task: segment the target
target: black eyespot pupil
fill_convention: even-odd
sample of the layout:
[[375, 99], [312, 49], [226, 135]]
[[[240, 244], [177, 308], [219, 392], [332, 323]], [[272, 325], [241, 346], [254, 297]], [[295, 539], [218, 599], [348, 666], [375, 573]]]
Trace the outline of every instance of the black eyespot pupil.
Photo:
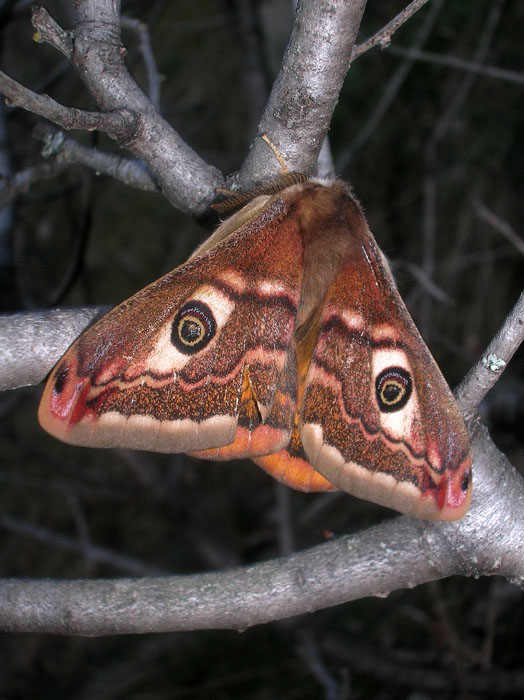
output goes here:
[[181, 321], [180, 328], [180, 335], [182, 339], [191, 345], [199, 340], [203, 332], [202, 326], [195, 321], [189, 319], [185, 319]]
[[390, 383], [391, 384], [386, 384], [382, 391], [382, 396], [384, 400], [388, 403], [392, 403], [396, 401], [401, 393], [401, 388], [397, 385]]
[[399, 367], [392, 367], [384, 370], [377, 376], [375, 383], [376, 397], [379, 408], [382, 412], [394, 412], [403, 408], [408, 402], [412, 392], [412, 380], [409, 372]]
[[216, 324], [213, 313], [207, 304], [194, 300], [185, 303], [180, 309], [174, 319], [171, 332], [171, 341], [176, 348], [181, 352], [185, 354], [192, 354], [204, 349], [214, 336], [216, 332]]

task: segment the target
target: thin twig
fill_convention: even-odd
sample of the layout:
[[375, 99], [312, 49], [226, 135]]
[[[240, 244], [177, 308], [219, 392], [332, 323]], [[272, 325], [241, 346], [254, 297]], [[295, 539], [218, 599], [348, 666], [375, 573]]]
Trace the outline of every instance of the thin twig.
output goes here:
[[158, 185], [144, 162], [136, 159], [125, 158], [119, 155], [106, 153], [94, 148], [84, 146], [71, 137], [42, 122], [36, 126], [32, 134], [44, 144], [43, 156], [48, 157], [55, 155], [58, 162], [85, 166], [95, 171], [98, 175], [103, 174], [118, 180], [129, 186], [146, 191], [158, 191]]
[[286, 556], [290, 554], [295, 550], [295, 546], [293, 528], [290, 505], [290, 500], [291, 496], [290, 489], [282, 484], [275, 482], [274, 491], [276, 498], [276, 515], [278, 538], [280, 556]]
[[[445, 697], [464, 697], [457, 692], [456, 676], [453, 670], [447, 667], [436, 669], [422, 663], [416, 664], [405, 660], [398, 651], [364, 644], [361, 639], [354, 641], [346, 635], [335, 634], [331, 632], [321, 640], [321, 648], [324, 654], [358, 672], [369, 675], [376, 681], [377, 677], [394, 687], [415, 688], [418, 694], [422, 691], [444, 694]], [[463, 674], [462, 680], [464, 688], [471, 693], [484, 696], [488, 694], [520, 696], [524, 690], [524, 673], [520, 668], [513, 671], [483, 671], [476, 669]]]
[[136, 559], [102, 547], [97, 546], [83, 540], [80, 541], [67, 535], [55, 532], [43, 526], [25, 522], [6, 514], [0, 514], [0, 527], [13, 534], [29, 538], [47, 546], [86, 557], [92, 563], [108, 565], [128, 574], [136, 576], [161, 576], [168, 573], [159, 567], [146, 564]]
[[510, 225], [501, 219], [484, 205], [478, 198], [474, 203], [475, 210], [478, 216], [485, 221], [512, 244], [520, 254], [524, 255], [524, 241]]
[[140, 20], [123, 15], [121, 18], [122, 27], [133, 31], [139, 36], [139, 48], [146, 70], [148, 82], [148, 96], [155, 109], [160, 110], [160, 97], [161, 79], [157, 67], [152, 47], [150, 34], [148, 26]]
[[14, 269], [13, 248], [13, 234], [15, 226], [15, 211], [13, 206], [5, 206], [9, 201], [9, 196], [5, 197], [6, 191], [13, 177], [13, 169], [11, 149], [8, 147], [9, 141], [9, 131], [6, 118], [6, 110], [4, 105], [0, 104], [0, 267], [1, 273], [4, 279], [0, 283], [5, 285], [5, 280], [12, 276], [11, 273]]
[[524, 290], [519, 299], [502, 326], [484, 352], [479, 360], [468, 373], [455, 392], [455, 396], [461, 410], [466, 418], [474, 416], [478, 410], [478, 406], [486, 394], [496, 383], [500, 377], [505, 367], [524, 340]]
[[62, 276], [46, 300], [46, 306], [51, 308], [63, 303], [69, 291], [85, 274], [85, 256], [92, 230], [94, 209], [93, 178], [92, 173], [87, 173], [82, 188], [82, 202], [78, 212], [78, 220], [74, 228], [74, 245], [68, 260], [62, 266]]
[[407, 260], [402, 260], [396, 259], [392, 266], [394, 270], [399, 269], [404, 269], [408, 271], [418, 283], [419, 286], [428, 294], [432, 295], [440, 304], [452, 305], [452, 299], [441, 287], [436, 284], [432, 278], [428, 276], [424, 270], [418, 265]]
[[62, 53], [70, 61], [73, 54], [73, 42], [70, 32], [63, 30], [53, 18], [49, 14], [43, 6], [34, 4], [31, 8], [31, 22], [37, 31], [33, 38], [38, 42], [46, 42]]
[[[422, 253], [422, 269], [431, 279], [435, 269], [435, 249], [438, 225], [437, 221], [438, 201], [437, 181], [436, 177], [438, 156], [438, 146], [452, 129], [461, 110], [473, 86], [476, 76], [472, 73], [468, 73], [463, 77], [451, 98], [447, 101], [445, 110], [437, 122], [433, 131], [424, 148], [424, 160], [426, 166], [424, 180], [423, 248]], [[502, 6], [505, 0], [496, 0], [490, 8], [474, 54], [475, 63], [484, 63], [501, 16]], [[421, 330], [426, 341], [430, 344], [433, 327], [431, 321], [433, 314], [433, 299], [428, 295], [424, 295], [419, 311], [419, 317], [421, 321]]]
[[[371, 114], [353, 140], [349, 147], [342, 152], [336, 162], [337, 172], [344, 172], [354, 156], [374, 132], [395, 98], [408, 75], [413, 63], [409, 58], [402, 62], [386, 85], [381, 97]], [[428, 38], [437, 19], [444, 0], [434, 0], [413, 43], [413, 48], [420, 48]]]
[[318, 643], [311, 630], [307, 628], [298, 629], [296, 634], [300, 644], [299, 650], [310, 670], [310, 671], [324, 690], [324, 700], [341, 700], [340, 686], [323, 659]]
[[264, 53], [263, 44], [257, 13], [257, 3], [249, 2], [245, 0], [235, 0], [228, 4], [236, 32], [236, 40], [235, 45], [240, 53], [239, 61], [246, 99], [247, 115], [245, 129], [246, 134], [250, 140], [257, 134], [259, 121], [268, 97], [271, 87], [270, 73]]
[[[445, 110], [438, 122], [433, 133], [428, 146], [430, 148], [442, 141], [456, 122], [456, 118], [466, 101], [470, 93], [476, 78], [476, 73], [468, 72], [462, 79], [450, 100], [447, 101]], [[489, 48], [493, 40], [495, 32], [502, 15], [502, 6], [506, 0], [496, 0], [491, 6], [482, 32], [481, 32], [477, 46], [474, 53], [474, 58], [473, 62], [478, 65], [484, 63], [488, 54]]]
[[4, 206], [18, 196], [27, 192], [33, 184], [56, 177], [65, 171], [69, 167], [67, 163], [53, 162], [55, 163], [43, 163], [32, 166], [16, 173], [8, 179], [4, 179], [0, 180], [0, 207]]
[[387, 24], [380, 30], [371, 37], [354, 48], [351, 57], [352, 62], [368, 50], [378, 45], [383, 49], [389, 47], [393, 34], [409, 19], [422, 7], [429, 1], [427, 0], [414, 0], [405, 8], [399, 13]]
[[524, 74], [520, 72], [510, 70], [482, 64], [477, 61], [466, 60], [456, 56], [438, 54], [436, 53], [392, 45], [388, 48], [388, 52], [397, 55], [412, 59], [412, 60], [447, 66], [483, 76], [522, 85], [524, 84]]

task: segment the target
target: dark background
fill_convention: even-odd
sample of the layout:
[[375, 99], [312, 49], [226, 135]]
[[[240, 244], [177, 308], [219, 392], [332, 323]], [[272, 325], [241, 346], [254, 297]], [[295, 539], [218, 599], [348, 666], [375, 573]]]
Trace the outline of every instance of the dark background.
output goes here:
[[[486, 210], [521, 237], [524, 205], [524, 83], [523, 58], [524, 6], [521, 2], [445, 1], [424, 47], [428, 52], [473, 61], [480, 45], [486, 45], [486, 64], [520, 73], [520, 83], [473, 74], [427, 60], [413, 62], [384, 116], [356, 151], [354, 146], [405, 58], [377, 48], [357, 59], [348, 74], [329, 134], [339, 176], [349, 179], [366, 209], [372, 230], [392, 263], [402, 293], [452, 387], [477, 359], [518, 297], [524, 277], [523, 254], [483, 215]], [[482, 698], [524, 696], [524, 610], [522, 593], [500, 578], [476, 580], [452, 579], [241, 632], [205, 632], [98, 639], [62, 638], [40, 635], [2, 635], [0, 698], [266, 699], [279, 698]], [[392, 516], [388, 511], [345, 495], [304, 495], [281, 488], [251, 463], [208, 464], [182, 456], [80, 449], [62, 445], [43, 433], [36, 422], [39, 387], [5, 393], [0, 398], [0, 576], [67, 578], [196, 572], [245, 564], [277, 556], [289, 545], [299, 550]], [[206, 234], [194, 221], [173, 209], [163, 196], [139, 191], [73, 166], [57, 176], [36, 184], [7, 207], [0, 245], [1, 311], [64, 305], [115, 304], [184, 260]], [[252, 14], [256, 51], [247, 53], [237, 0], [156, 0], [124, 3], [124, 13], [148, 23], [162, 83], [162, 113], [201, 156], [227, 173], [239, 167], [257, 127], [250, 105], [263, 104], [263, 96], [250, 94], [246, 65], [255, 65], [268, 89], [279, 65], [293, 19], [289, 0], [246, 1]], [[24, 84], [69, 106], [96, 109], [80, 79], [51, 47], [33, 42], [28, 3], [0, 2], [0, 68]], [[497, 442], [517, 467], [524, 469], [522, 434], [524, 391], [521, 352], [486, 401], [482, 412]], [[30, 135], [38, 120], [33, 115], [2, 105], [0, 115], [2, 171], [4, 178], [42, 162], [41, 144]], [[402, 2], [370, 0], [359, 36], [366, 39], [404, 7]], [[394, 46], [412, 46], [431, 7], [426, 7], [394, 36]], [[130, 71], [147, 88], [135, 34], [123, 31]], [[71, 133], [83, 143], [116, 153], [116, 146], [100, 134]], [[433, 258], [436, 296], [420, 280], [420, 265]], [[48, 2], [45, 7], [67, 28], [68, 3]], [[428, 221], [436, 230], [435, 247], [428, 246]], [[435, 195], [433, 214], [427, 195]]]

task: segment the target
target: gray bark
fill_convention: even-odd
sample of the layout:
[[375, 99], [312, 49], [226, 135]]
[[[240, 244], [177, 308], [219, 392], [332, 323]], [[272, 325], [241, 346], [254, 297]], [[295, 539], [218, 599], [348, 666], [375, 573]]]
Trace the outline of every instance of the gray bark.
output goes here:
[[[199, 575], [85, 581], [7, 580], [0, 582], [0, 628], [7, 631], [31, 631], [91, 635], [212, 628], [241, 628], [310, 611], [366, 596], [386, 595], [391, 591], [456, 574], [467, 576], [502, 575], [519, 585], [524, 585], [524, 482], [495, 446], [477, 417], [478, 402], [499, 376], [501, 366], [487, 355], [507, 363], [524, 335], [524, 297], [482, 360], [472, 369], [457, 395], [470, 432], [474, 469], [474, 495], [469, 513], [458, 523], [431, 523], [401, 516], [359, 533], [334, 540], [304, 552], [241, 569]], [[112, 0], [76, 0], [73, 41], [39, 9], [34, 20], [47, 40], [72, 61], [102, 111], [93, 114], [64, 107], [45, 97], [32, 93], [0, 73], [0, 88], [12, 102], [58, 122], [63, 128], [100, 128], [147, 165], [153, 178], [139, 181], [149, 188], [156, 182], [171, 202], [193, 214], [203, 210], [225, 178], [201, 160], [160, 115], [126, 70], [120, 38], [119, 3]], [[312, 173], [352, 54], [354, 41], [365, 4], [364, 0], [305, 0], [300, 4], [290, 45], [260, 124], [260, 132], [267, 131], [291, 170]], [[0, 388], [39, 383], [97, 310], [86, 309], [6, 316], [0, 322]], [[244, 186], [266, 179], [278, 171], [278, 162], [258, 138], [234, 183]], [[117, 174], [116, 162], [107, 163]]]

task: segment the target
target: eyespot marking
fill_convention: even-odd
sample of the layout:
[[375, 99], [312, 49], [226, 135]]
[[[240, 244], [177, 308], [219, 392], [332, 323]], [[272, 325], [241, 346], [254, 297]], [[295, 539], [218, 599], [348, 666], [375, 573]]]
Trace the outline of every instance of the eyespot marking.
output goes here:
[[392, 413], [398, 411], [404, 407], [408, 402], [412, 392], [412, 381], [410, 373], [400, 367], [389, 367], [380, 372], [375, 381], [376, 398], [380, 411], [387, 413]]
[[183, 354], [190, 355], [200, 351], [207, 346], [214, 336], [216, 332], [216, 322], [213, 313], [208, 305], [198, 300], [192, 300], [184, 304], [178, 312], [172, 324], [171, 341], [176, 348]]

